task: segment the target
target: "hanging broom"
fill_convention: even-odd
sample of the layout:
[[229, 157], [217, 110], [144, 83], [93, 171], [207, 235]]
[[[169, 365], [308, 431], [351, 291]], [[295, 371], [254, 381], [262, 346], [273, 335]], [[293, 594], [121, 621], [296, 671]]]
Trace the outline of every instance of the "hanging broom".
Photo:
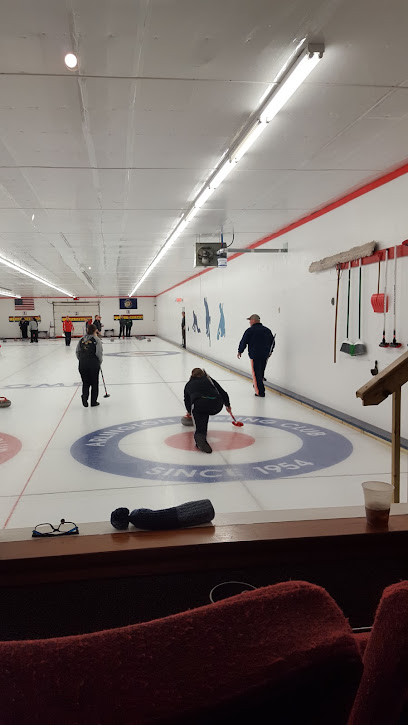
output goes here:
[[362, 277], [362, 261], [360, 257], [359, 266], [359, 302], [358, 325], [358, 339], [354, 347], [353, 355], [362, 355], [367, 352], [366, 345], [362, 342], [361, 337], [361, 299]]
[[397, 280], [397, 246], [394, 246], [394, 278], [393, 301], [393, 313], [394, 317], [393, 330], [393, 339], [389, 346], [389, 347], [394, 348], [400, 348], [402, 345], [402, 343], [396, 341], [396, 302]]
[[338, 314], [339, 292], [340, 280], [341, 268], [339, 265], [337, 268], [337, 289], [336, 294], [335, 313], [334, 336], [334, 363], [336, 363], [337, 343], [337, 330]]
[[386, 317], [386, 313], [388, 309], [387, 298], [387, 277], [388, 255], [388, 248], [385, 253], [385, 272], [384, 295], [384, 303], [383, 312], [384, 316], [383, 321], [383, 331], [382, 340], [378, 346], [385, 348], [389, 347], [389, 343], [385, 339]]
[[348, 287], [347, 308], [347, 312], [346, 335], [346, 339], [341, 346], [340, 351], [350, 355], [354, 354], [353, 353], [354, 346], [349, 339], [349, 328], [350, 306], [350, 298], [351, 276], [351, 262], [349, 262], [348, 277]]

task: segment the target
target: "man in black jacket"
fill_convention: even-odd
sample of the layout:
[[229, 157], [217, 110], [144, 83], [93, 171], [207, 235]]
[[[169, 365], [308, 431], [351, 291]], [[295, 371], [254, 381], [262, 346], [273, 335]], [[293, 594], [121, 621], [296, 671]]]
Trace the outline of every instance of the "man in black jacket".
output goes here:
[[29, 325], [29, 321], [26, 317], [22, 316], [19, 322], [19, 326], [22, 334], [22, 339], [28, 339], [28, 337], [27, 330]]
[[124, 316], [122, 314], [121, 317], [119, 319], [119, 327], [120, 325], [119, 334], [119, 340], [123, 334], [123, 339], [125, 338], [126, 322], [126, 320]]
[[186, 348], [186, 337], [185, 318], [185, 311], [182, 311], [181, 331], [182, 333], [182, 347], [185, 348]]
[[267, 361], [273, 351], [275, 338], [270, 329], [261, 324], [259, 315], [253, 314], [248, 319], [250, 322], [250, 326], [245, 332], [239, 344], [237, 357], [239, 358], [248, 345], [248, 353], [251, 363], [252, 376], [256, 397], [265, 397], [264, 374]]
[[213, 450], [206, 440], [209, 416], [219, 413], [224, 405], [229, 413], [231, 411], [229, 397], [227, 393], [221, 387], [218, 382], [208, 376], [205, 371], [199, 368], [192, 369], [190, 380], [186, 385], [184, 391], [184, 400], [187, 413], [192, 415], [195, 426], [195, 430], [194, 437], [197, 449], [210, 454]]
[[129, 318], [126, 318], [126, 337], [131, 337], [131, 331], [133, 323], [133, 320]]

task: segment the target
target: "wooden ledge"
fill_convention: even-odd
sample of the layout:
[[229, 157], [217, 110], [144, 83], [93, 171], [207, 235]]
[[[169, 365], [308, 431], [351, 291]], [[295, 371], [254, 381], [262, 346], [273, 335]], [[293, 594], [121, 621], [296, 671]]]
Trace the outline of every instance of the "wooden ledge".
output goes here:
[[370, 546], [374, 535], [390, 543], [394, 536], [404, 536], [408, 530], [408, 513], [390, 516], [388, 531], [368, 527], [363, 517], [221, 525], [171, 531], [149, 532], [117, 532], [87, 536], [72, 536], [37, 540], [5, 541], [0, 544], [0, 585], [108, 577], [159, 575], [177, 572], [195, 571], [262, 563], [287, 555], [304, 558], [307, 549], [313, 555], [325, 558], [330, 551], [349, 550], [356, 546], [356, 536], [362, 548]]

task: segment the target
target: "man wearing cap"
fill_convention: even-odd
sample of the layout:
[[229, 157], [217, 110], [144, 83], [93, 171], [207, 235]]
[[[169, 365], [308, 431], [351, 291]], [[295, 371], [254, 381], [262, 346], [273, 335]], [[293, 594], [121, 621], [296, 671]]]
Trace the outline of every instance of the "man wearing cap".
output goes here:
[[246, 347], [248, 346], [248, 352], [251, 363], [252, 376], [256, 397], [265, 397], [264, 377], [265, 367], [274, 347], [274, 336], [269, 328], [262, 325], [258, 314], [252, 314], [248, 319], [250, 322], [250, 326], [245, 332], [239, 344], [237, 357], [240, 358]]

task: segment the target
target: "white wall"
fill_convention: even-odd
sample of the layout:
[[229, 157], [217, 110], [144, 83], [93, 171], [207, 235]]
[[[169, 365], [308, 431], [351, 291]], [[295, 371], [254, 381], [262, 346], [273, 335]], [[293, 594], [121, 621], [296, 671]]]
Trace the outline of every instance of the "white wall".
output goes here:
[[[133, 320], [132, 335], [143, 334], [156, 334], [156, 318], [155, 298], [149, 297], [138, 297], [138, 309], [133, 311], [136, 314], [143, 314], [143, 320]], [[20, 330], [18, 326], [18, 322], [12, 323], [8, 321], [9, 316], [16, 316], [20, 314], [19, 311], [14, 311], [14, 300], [6, 299], [0, 299], [0, 338], [20, 337]], [[122, 312], [126, 315], [126, 311], [121, 311], [119, 307], [119, 298], [101, 298], [100, 303], [100, 311], [102, 322], [107, 329], [114, 329], [117, 336], [119, 333], [119, 323], [113, 319], [114, 315], [119, 314]], [[50, 324], [53, 324], [53, 298], [44, 299], [40, 298], [34, 298], [35, 310], [30, 314], [41, 315], [41, 323], [38, 325], [40, 330], [50, 330]], [[79, 304], [86, 302], [86, 298], [81, 298]], [[25, 313], [29, 316], [30, 312]], [[92, 302], [96, 301], [92, 298]]]
[[[370, 370], [377, 359], [381, 370], [408, 348], [408, 257], [398, 260], [397, 339], [404, 344], [399, 350], [378, 348], [382, 334], [382, 316], [373, 312], [370, 301], [372, 293], [377, 291], [377, 264], [363, 266], [363, 311], [362, 338], [367, 345], [368, 355], [352, 358], [338, 351], [337, 364], [333, 365], [333, 344], [334, 310], [330, 300], [336, 293], [336, 270], [312, 274], [307, 271], [311, 262], [375, 239], [381, 248], [399, 244], [408, 236], [407, 213], [408, 179], [405, 175], [279, 238], [265, 247], [276, 247], [287, 240], [289, 247], [288, 255], [262, 255], [246, 254], [229, 263], [227, 269], [215, 269], [157, 298], [158, 334], [180, 343], [181, 306], [185, 306], [187, 326], [187, 348], [249, 372], [246, 352], [239, 362], [236, 357], [238, 343], [247, 325], [246, 318], [253, 313], [259, 313], [263, 323], [277, 333], [276, 349], [268, 367], [267, 378], [276, 384], [390, 431], [391, 399], [379, 406], [363, 408], [361, 401], [356, 399], [354, 391], [371, 378]], [[347, 286], [347, 272], [341, 278], [338, 336], [338, 349], [345, 336], [345, 321]], [[350, 337], [355, 341], [357, 334], [358, 271], [352, 269], [353, 318]], [[403, 435], [408, 438], [408, 384], [403, 391]], [[223, 303], [226, 326], [226, 337], [218, 339], [219, 303]], [[206, 335], [204, 297], [208, 300], [211, 317], [210, 329], [211, 341]], [[192, 310], [196, 312], [201, 333], [192, 332]], [[392, 304], [393, 266], [390, 262], [388, 269], [390, 300]], [[392, 339], [392, 318], [388, 314], [386, 340]], [[175, 302], [176, 297], [184, 298], [182, 303]]]

